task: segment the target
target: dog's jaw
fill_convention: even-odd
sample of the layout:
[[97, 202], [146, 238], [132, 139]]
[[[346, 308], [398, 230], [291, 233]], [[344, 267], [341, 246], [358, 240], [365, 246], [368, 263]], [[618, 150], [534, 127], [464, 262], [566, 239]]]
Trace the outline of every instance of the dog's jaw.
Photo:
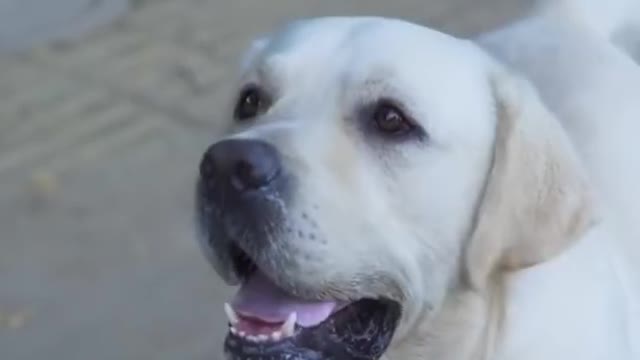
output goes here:
[[483, 360], [491, 358], [503, 322], [504, 308], [504, 295], [501, 282], [494, 282], [483, 294], [461, 287], [457, 290], [452, 291], [437, 311], [425, 310], [415, 319], [409, 322], [406, 318], [400, 325], [396, 337], [382, 359], [387, 360], [426, 360], [430, 359], [449, 360]]

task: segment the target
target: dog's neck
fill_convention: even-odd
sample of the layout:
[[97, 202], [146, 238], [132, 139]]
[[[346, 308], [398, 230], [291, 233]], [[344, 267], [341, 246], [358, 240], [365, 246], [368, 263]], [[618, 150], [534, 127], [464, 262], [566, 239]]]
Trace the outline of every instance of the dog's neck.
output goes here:
[[494, 293], [481, 294], [471, 290], [459, 289], [451, 293], [439, 311], [437, 316], [426, 321], [418, 321], [410, 336], [394, 345], [385, 356], [385, 360], [425, 360], [429, 359], [448, 360], [479, 360], [490, 359], [501, 327], [504, 307], [502, 303], [504, 298], [500, 289], [496, 288]]
[[[628, 317], [634, 316], [629, 304], [621, 303], [612, 304], [610, 299], [628, 299], [628, 295], [624, 293], [625, 285], [620, 283], [621, 264], [603, 238], [602, 231], [595, 230], [555, 259], [531, 268], [507, 275], [495, 282], [488, 291], [481, 292], [461, 289], [452, 292], [437, 316], [427, 321], [418, 321], [411, 335], [397, 342], [386, 354], [385, 360], [514, 360], [513, 354], [518, 354], [517, 359], [602, 359], [606, 358], [627, 359], [633, 358], [628, 343], [629, 332]], [[593, 344], [606, 344], [601, 353], [586, 352], [585, 342]], [[626, 326], [621, 326], [620, 321], [627, 322]]]

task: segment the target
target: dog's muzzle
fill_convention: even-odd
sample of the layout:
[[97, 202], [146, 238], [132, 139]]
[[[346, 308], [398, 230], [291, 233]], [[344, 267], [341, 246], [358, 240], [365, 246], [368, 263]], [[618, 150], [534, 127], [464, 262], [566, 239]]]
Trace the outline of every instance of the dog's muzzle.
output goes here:
[[365, 298], [344, 302], [296, 297], [291, 284], [285, 289], [268, 277], [283, 267], [286, 232], [290, 212], [287, 208], [292, 192], [292, 177], [285, 171], [279, 151], [273, 146], [260, 140], [228, 139], [214, 144], [205, 152], [200, 165], [200, 176], [197, 186], [197, 210], [204, 241], [210, 251], [210, 259], [217, 271], [228, 283], [241, 285], [232, 303], [224, 306], [229, 320], [229, 333], [225, 342], [226, 359], [234, 360], [378, 360], [390, 343], [401, 314], [400, 304], [390, 300]]

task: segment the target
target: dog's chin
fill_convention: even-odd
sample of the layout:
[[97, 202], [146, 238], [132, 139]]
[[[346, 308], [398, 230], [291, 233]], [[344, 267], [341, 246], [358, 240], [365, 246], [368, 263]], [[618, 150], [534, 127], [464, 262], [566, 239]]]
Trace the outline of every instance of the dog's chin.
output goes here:
[[225, 311], [229, 320], [229, 332], [225, 341], [224, 348], [227, 360], [242, 360], [368, 360], [379, 359], [389, 346], [401, 315], [401, 305], [393, 300], [364, 298], [349, 302], [339, 301], [302, 299], [280, 287], [255, 264], [251, 264], [249, 273], [243, 274], [245, 279], [231, 304], [225, 304]]

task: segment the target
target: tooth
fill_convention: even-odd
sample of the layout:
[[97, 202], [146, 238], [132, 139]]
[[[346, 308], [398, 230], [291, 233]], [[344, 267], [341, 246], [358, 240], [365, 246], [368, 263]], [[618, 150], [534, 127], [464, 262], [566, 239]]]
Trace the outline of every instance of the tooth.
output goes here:
[[230, 328], [230, 332], [235, 335], [236, 335], [238, 331], [237, 330], [235, 327], [231, 326]]
[[239, 336], [244, 338], [244, 336], [245, 338], [247, 334], [243, 331], [239, 331], [238, 334]]
[[238, 324], [239, 320], [237, 315], [229, 303], [225, 303], [224, 306], [224, 310], [229, 321], [232, 325]]
[[257, 340], [261, 342], [264, 342], [268, 340], [269, 338], [269, 336], [264, 334], [261, 334], [257, 336]]
[[246, 336], [247, 340], [254, 342], [257, 342], [258, 340], [257, 336], [251, 335]]
[[294, 335], [295, 326], [297, 318], [297, 313], [295, 312], [291, 312], [281, 329], [283, 338], [284, 337], [290, 337]]
[[282, 333], [279, 331], [277, 331], [271, 334], [271, 336], [272, 340], [277, 341], [279, 341], [282, 337]]

